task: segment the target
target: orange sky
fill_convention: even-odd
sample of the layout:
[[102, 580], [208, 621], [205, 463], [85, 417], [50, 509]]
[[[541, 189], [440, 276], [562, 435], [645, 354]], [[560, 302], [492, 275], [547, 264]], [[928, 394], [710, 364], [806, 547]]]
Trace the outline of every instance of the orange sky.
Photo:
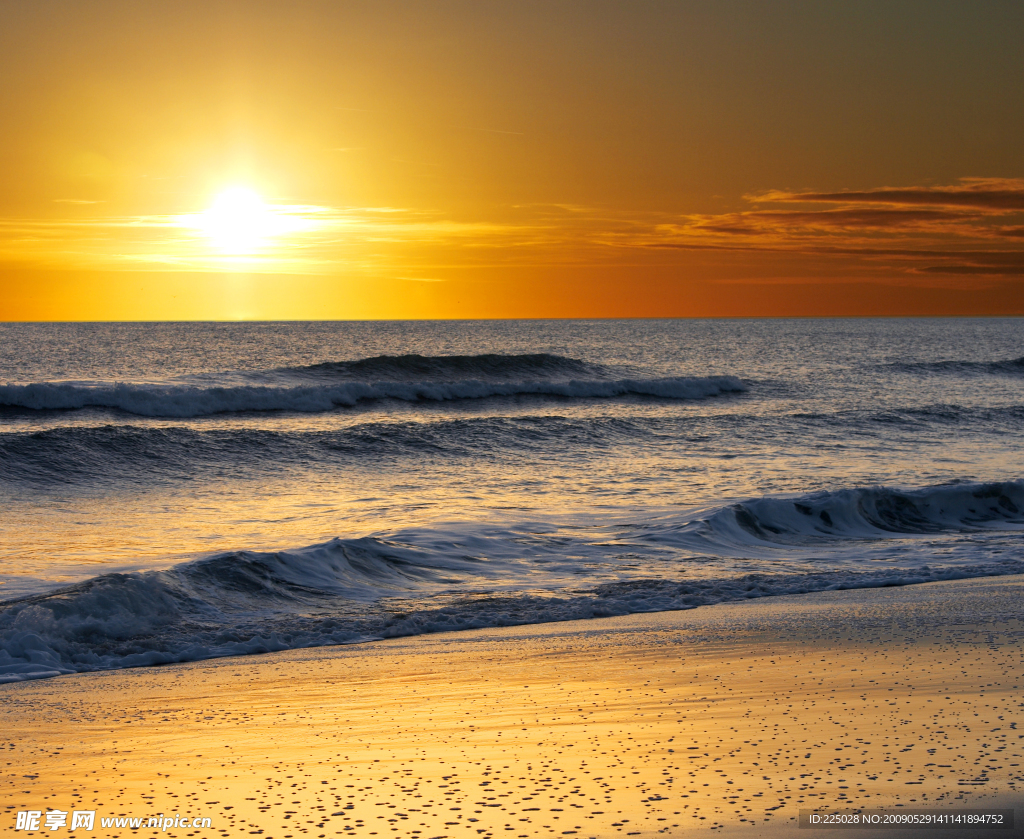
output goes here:
[[258, 2], [7, 0], [0, 11], [0, 320], [48, 320], [855, 315], [1024, 313], [1024, 12], [1020, 2], [729, 2], [558, 0], [503, 2]]

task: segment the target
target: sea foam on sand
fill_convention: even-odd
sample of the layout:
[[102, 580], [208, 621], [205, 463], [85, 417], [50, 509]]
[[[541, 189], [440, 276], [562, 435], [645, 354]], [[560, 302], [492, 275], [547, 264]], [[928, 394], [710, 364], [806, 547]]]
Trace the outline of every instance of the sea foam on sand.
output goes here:
[[[820, 831], [796, 830], [799, 809], [1012, 807], [1024, 799], [1024, 576], [770, 598], [676, 612], [447, 634], [132, 670], [94, 673], [0, 686], [0, 729], [5, 733], [4, 828], [13, 831], [16, 810], [95, 809], [98, 817], [170, 814], [211, 817], [213, 827], [190, 834], [295, 839], [302, 836], [523, 837], [685, 836], [695, 833], [742, 836], [814, 836]], [[160, 830], [101, 829], [105, 836], [158, 835]], [[960, 830], [926, 835], [966, 837], [982, 833]], [[843, 837], [886, 835], [852, 830]]]

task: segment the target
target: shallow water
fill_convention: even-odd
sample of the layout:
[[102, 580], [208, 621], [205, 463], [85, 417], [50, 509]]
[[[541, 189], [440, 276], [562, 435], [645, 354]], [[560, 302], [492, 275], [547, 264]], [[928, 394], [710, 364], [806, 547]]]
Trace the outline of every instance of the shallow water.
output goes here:
[[1019, 436], [1024, 427], [1024, 360], [1018, 319], [883, 320], [0, 325], [0, 582], [7, 602], [0, 613], [0, 679], [14, 680], [88, 669], [146, 664], [440, 630], [656, 610], [793, 592], [1023, 572], [1024, 490]]

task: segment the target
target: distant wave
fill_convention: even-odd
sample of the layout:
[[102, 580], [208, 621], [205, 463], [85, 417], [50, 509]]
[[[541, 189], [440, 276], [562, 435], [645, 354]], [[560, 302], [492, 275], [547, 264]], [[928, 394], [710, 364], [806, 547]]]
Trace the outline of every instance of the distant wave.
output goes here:
[[747, 386], [734, 376], [632, 378], [614, 377], [607, 368], [550, 354], [508, 356], [496, 355], [424, 357], [420, 356], [380, 357], [354, 361], [223, 375], [220, 380], [208, 375], [201, 381], [154, 383], [45, 382], [0, 385], [0, 406], [19, 409], [63, 411], [90, 408], [118, 410], [141, 416], [185, 418], [227, 413], [279, 411], [310, 413], [325, 412], [362, 403], [388, 399], [412, 403], [527, 396], [542, 396], [578, 399], [602, 399], [629, 396], [689, 400], [747, 391]]
[[392, 399], [410, 403], [536, 395], [584, 399], [608, 398], [633, 395], [672, 399], [696, 399], [747, 391], [747, 386], [733, 376], [699, 378], [677, 377], [645, 379], [493, 382], [474, 381], [448, 382], [351, 382], [334, 385], [295, 387], [239, 386], [198, 387], [171, 385], [94, 385], [51, 383], [0, 386], [0, 405], [38, 410], [72, 410], [90, 407], [115, 409], [142, 416], [185, 418], [225, 413], [279, 411], [313, 413], [354, 406], [359, 402]]
[[[897, 585], [1024, 572], [1020, 552], [1007, 551], [1005, 538], [1024, 529], [1024, 481], [988, 484], [955, 484], [908, 490], [880, 487], [844, 489], [795, 497], [764, 497], [722, 507], [696, 519], [676, 518], [591, 530], [568, 527], [554, 538], [530, 528], [486, 530], [474, 525], [409, 532], [397, 536], [342, 539], [289, 551], [223, 553], [160, 571], [108, 574], [52, 592], [0, 604], [0, 683], [85, 671], [169, 663], [450, 630], [523, 624], [686, 608], [741, 599], [817, 591]], [[694, 559], [766, 549], [781, 551], [788, 565], [777, 573], [686, 574]], [[973, 540], [958, 553], [935, 549], [945, 534], [1005, 537], [990, 550]], [[851, 554], [828, 550], [858, 540], [897, 541], [897, 549], [870, 557], [861, 546]], [[639, 573], [623, 570], [623, 553], [634, 568], [646, 550], [648, 560]], [[913, 552], [906, 539], [929, 536], [925, 551]]]
[[316, 378], [339, 378], [363, 380], [385, 380], [404, 381], [411, 380], [520, 379], [529, 377], [556, 378], [587, 376], [611, 377], [611, 373], [602, 365], [552, 354], [539, 353], [513, 355], [495, 354], [436, 356], [413, 354], [398, 356], [381, 356], [351, 361], [329, 362], [306, 366], [278, 368], [276, 372]]
[[339, 464], [440, 454], [449, 458], [544, 449], [552, 444], [599, 447], [624, 444], [649, 436], [656, 420], [609, 417], [566, 418], [555, 416], [495, 417], [485, 416], [402, 422], [367, 422], [336, 429], [213, 428], [136, 424], [89, 426], [63, 426], [32, 432], [0, 432], [0, 482], [20, 482], [38, 486], [101, 481], [132, 484], [171, 479], [190, 479], [210, 471], [242, 478], [294, 465], [324, 469]]
[[1012, 376], [1024, 376], [1024, 356], [1012, 359], [989, 361], [948, 360], [932, 362], [897, 362], [886, 366], [892, 369], [896, 369], [914, 373], [925, 374], [993, 375]]
[[294, 466], [302, 470], [327, 470], [359, 463], [396, 463], [404, 459], [434, 456], [452, 459], [517, 455], [531, 451], [548, 458], [554, 445], [558, 451], [574, 450], [576, 459], [594, 457], [617, 447], [620, 452], [635, 451], [637, 446], [669, 444], [707, 453], [727, 453], [739, 436], [765, 443], [791, 431], [792, 421], [823, 426], [834, 432], [840, 425], [851, 433], [891, 436], [896, 428], [917, 434], [922, 426], [953, 427], [969, 424], [972, 433], [1019, 434], [1024, 423], [1024, 405], [990, 408], [939, 405], [895, 411], [851, 411], [834, 414], [799, 414], [765, 417], [755, 412], [736, 412], [717, 418], [714, 430], [690, 416], [607, 416], [557, 416], [546, 411], [510, 416], [435, 416], [404, 420], [362, 414], [357, 422], [330, 429], [241, 425], [208, 428], [204, 423], [157, 424], [135, 419], [96, 425], [65, 425], [29, 432], [12, 425], [0, 431], [0, 484], [18, 482], [36, 487], [97, 482], [138, 485], [170, 480], [190, 480], [215, 472], [218, 476], [247, 479]]
[[842, 424], [860, 432], [870, 425], [920, 425], [925, 424], [945, 426], [963, 424], [978, 428], [984, 428], [988, 425], [1017, 427], [1024, 418], [1024, 405], [980, 406], [969, 406], [939, 403], [935, 404], [896, 408], [880, 411], [873, 408], [845, 410], [834, 412], [795, 413], [789, 416], [798, 421], [825, 424], [831, 427]]
[[901, 424], [970, 425], [978, 430], [989, 426], [1006, 426], [1017, 427], [1024, 418], [1024, 405], [984, 406], [966, 406], [951, 404], [935, 404], [917, 407], [870, 413], [866, 418], [871, 422], [883, 424]]

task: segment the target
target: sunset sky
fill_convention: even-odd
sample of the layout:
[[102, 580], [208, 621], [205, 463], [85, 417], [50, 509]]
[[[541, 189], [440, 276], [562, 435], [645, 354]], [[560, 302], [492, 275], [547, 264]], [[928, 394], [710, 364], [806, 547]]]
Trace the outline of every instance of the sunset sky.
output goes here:
[[1024, 314], [1024, 5], [1019, 0], [802, 2], [649, 0], [406, 2], [4, 0], [0, 13], [0, 320], [288, 319], [976, 314]]

